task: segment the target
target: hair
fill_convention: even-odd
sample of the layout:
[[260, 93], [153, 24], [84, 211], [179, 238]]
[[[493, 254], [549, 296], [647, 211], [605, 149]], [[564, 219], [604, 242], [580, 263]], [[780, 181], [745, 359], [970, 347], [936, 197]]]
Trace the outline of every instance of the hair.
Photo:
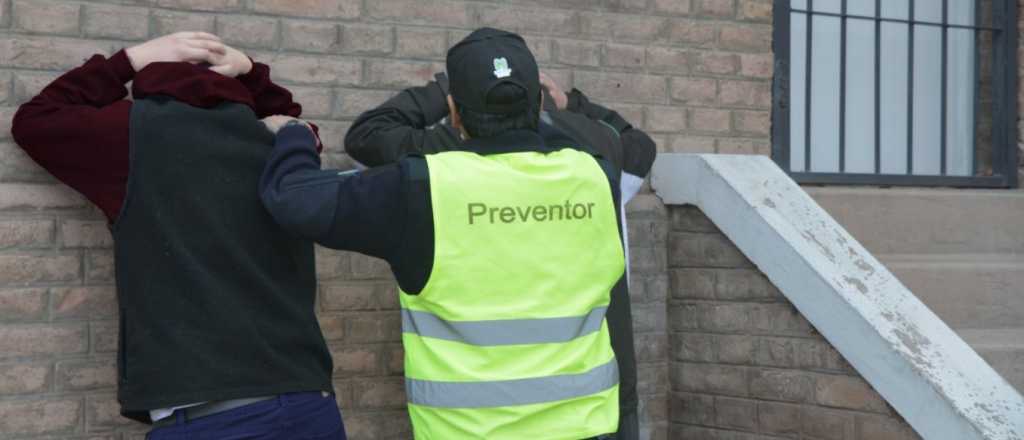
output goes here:
[[[509, 131], [527, 129], [537, 131], [540, 113], [539, 105], [521, 112], [513, 114], [497, 114], [478, 112], [455, 104], [466, 132], [473, 138], [488, 138], [501, 135]], [[522, 87], [509, 83], [504, 83], [496, 86], [488, 93], [487, 102], [495, 104], [509, 104], [519, 101], [526, 100], [526, 92]]]

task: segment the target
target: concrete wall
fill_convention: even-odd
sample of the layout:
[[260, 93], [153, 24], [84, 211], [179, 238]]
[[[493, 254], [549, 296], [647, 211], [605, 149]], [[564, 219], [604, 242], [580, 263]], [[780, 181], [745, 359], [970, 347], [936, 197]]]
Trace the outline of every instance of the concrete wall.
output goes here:
[[668, 257], [670, 282], [669, 315], [671, 367], [670, 439], [805, 439], [848, 440], [907, 440], [920, 438], [767, 279], [697, 208], [672, 206]]

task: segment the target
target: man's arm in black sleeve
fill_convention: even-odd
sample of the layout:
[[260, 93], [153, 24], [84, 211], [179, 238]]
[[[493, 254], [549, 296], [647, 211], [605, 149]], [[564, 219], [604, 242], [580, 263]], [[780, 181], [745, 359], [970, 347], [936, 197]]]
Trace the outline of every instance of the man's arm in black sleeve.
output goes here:
[[[649, 174], [657, 154], [656, 145], [651, 137], [641, 130], [635, 127], [615, 111], [598, 104], [592, 102], [579, 89], [573, 89], [568, 95], [567, 111], [585, 114], [588, 118], [599, 121], [610, 127], [620, 136], [622, 148], [622, 168], [625, 173], [643, 179]], [[625, 199], [630, 199], [632, 195], [624, 195]]]
[[258, 188], [264, 205], [277, 222], [292, 233], [330, 248], [354, 251], [393, 262], [400, 244], [401, 221], [405, 216], [402, 200], [402, 173], [398, 164], [362, 171], [321, 170], [316, 138], [308, 128], [301, 124], [283, 127], [278, 133], [275, 146], [269, 158]]
[[351, 157], [365, 165], [372, 167], [394, 163], [404, 155], [412, 153], [428, 154], [446, 150], [460, 143], [457, 131], [446, 124], [438, 123], [448, 115], [447, 94], [443, 78], [439, 77], [440, 82], [432, 81], [425, 86], [406, 89], [390, 99], [380, 106], [361, 115], [354, 123], [345, 137], [345, 149]]

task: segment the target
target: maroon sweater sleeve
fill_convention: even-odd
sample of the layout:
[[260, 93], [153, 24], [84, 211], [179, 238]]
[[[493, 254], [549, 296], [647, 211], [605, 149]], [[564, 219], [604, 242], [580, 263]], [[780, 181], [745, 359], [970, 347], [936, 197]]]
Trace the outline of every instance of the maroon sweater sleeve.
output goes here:
[[127, 90], [124, 84], [132, 79], [135, 73], [123, 50], [108, 59], [96, 54], [83, 65], [63, 75], [45, 88], [34, 98], [21, 106], [14, 116], [12, 131], [15, 141], [38, 163], [59, 179], [81, 193], [100, 208], [111, 220], [115, 218], [125, 197], [129, 165], [128, 132], [131, 102], [125, 99]]
[[271, 82], [269, 67], [255, 62], [251, 72], [236, 78], [225, 77], [200, 66], [183, 63], [152, 63], [139, 73], [135, 73], [124, 51], [120, 51], [108, 59], [97, 54], [83, 65], [61, 76], [19, 109], [14, 118], [12, 132], [17, 143], [38, 163], [59, 179], [81, 193], [103, 211], [111, 222], [115, 220], [125, 198], [129, 167], [129, 143], [128, 136], [131, 101], [123, 99], [127, 96], [126, 82], [133, 80], [132, 93], [135, 98], [157, 95], [165, 95], [197, 107], [210, 108], [227, 101], [247, 104], [261, 117], [276, 114], [283, 114], [297, 117], [301, 115], [301, 106], [293, 101], [291, 92]]

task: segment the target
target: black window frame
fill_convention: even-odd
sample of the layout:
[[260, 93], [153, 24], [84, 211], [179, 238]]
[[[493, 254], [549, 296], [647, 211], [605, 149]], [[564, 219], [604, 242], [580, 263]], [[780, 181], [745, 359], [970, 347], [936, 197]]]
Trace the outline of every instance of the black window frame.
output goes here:
[[[775, 0], [773, 34], [774, 70], [772, 108], [772, 159], [799, 183], [808, 184], [895, 186], [935, 186], [989, 188], [1012, 188], [1018, 186], [1018, 54], [1018, 9], [1016, 0], [993, 0], [993, 27], [982, 27], [979, 13], [977, 29], [992, 32], [993, 49], [992, 72], [993, 101], [992, 116], [992, 176], [914, 175], [913, 174], [880, 174], [879, 124], [875, 124], [875, 173], [846, 173], [843, 166], [844, 158], [845, 100], [846, 26], [847, 18], [872, 19], [876, 24], [876, 89], [880, 88], [877, 71], [880, 64], [877, 60], [880, 23], [899, 20], [878, 18], [880, 0], [876, 0], [875, 17], [860, 17], [845, 13], [848, 0], [842, 0], [842, 14], [815, 12], [813, 14], [839, 17], [842, 24], [840, 45], [842, 49], [840, 75], [840, 172], [822, 172], [792, 171], [790, 156], [790, 108], [789, 104], [790, 76], [790, 42], [791, 0]], [[956, 26], [948, 23], [947, 16], [948, 0], [942, 0], [944, 5], [943, 24], [943, 47], [946, 47], [948, 29]], [[946, 170], [946, 141], [943, 135], [941, 169]], [[877, 122], [879, 113], [876, 90], [875, 117]], [[813, 10], [813, 0], [807, 0], [808, 10]], [[810, 27], [807, 33], [808, 44], [812, 44]], [[809, 83], [799, 85], [808, 88], [807, 97], [810, 98]], [[907, 23], [919, 22], [911, 16]], [[908, 148], [908, 158], [912, 158], [912, 148]], [[912, 12], [914, 0], [909, 0]], [[945, 66], [946, 51], [942, 51]], [[976, 58], [976, 66], [981, 62]]]

